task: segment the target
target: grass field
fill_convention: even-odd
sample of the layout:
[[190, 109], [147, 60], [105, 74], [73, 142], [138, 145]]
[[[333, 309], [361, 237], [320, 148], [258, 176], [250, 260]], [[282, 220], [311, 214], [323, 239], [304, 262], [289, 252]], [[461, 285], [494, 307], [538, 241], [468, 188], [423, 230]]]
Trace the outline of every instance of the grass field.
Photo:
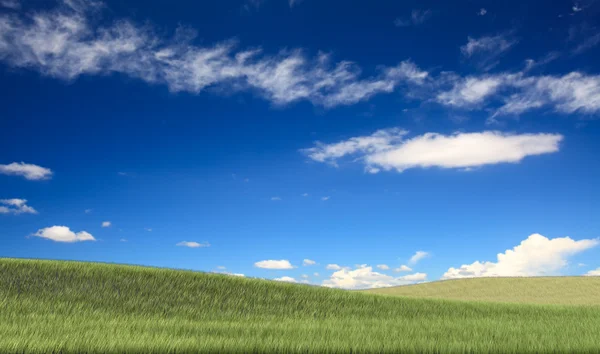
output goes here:
[[0, 352], [65, 352], [69, 353], [98, 352], [138, 353], [195, 352], [391, 353], [404, 352], [539, 353], [544, 352], [563, 353], [600, 352], [600, 307], [482, 303], [384, 296], [316, 287], [185, 271], [88, 263], [0, 259]]
[[365, 290], [365, 292], [378, 294], [427, 298], [493, 302], [576, 305], [600, 306], [600, 277], [540, 277], [518, 278], [478, 278], [449, 280], [387, 288]]

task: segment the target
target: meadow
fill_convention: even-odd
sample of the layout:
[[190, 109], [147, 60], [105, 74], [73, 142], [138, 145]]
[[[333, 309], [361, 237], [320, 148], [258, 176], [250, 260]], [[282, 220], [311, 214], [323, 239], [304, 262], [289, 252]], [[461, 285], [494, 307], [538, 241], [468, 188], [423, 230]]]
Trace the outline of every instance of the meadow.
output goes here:
[[442, 352], [499, 353], [600, 353], [600, 306], [512, 304], [387, 296], [368, 293], [188, 271], [108, 264], [14, 259], [0, 259], [0, 353], [39, 353], [43, 352], [88, 353], [104, 352], [133, 353], [145, 352], [152, 353], [220, 352], [227, 353], [438, 353]]
[[577, 276], [573, 277], [496, 277], [447, 280], [395, 287], [365, 290], [366, 293], [423, 298], [492, 302], [543, 304], [580, 305], [600, 306], [600, 277], [588, 277]]

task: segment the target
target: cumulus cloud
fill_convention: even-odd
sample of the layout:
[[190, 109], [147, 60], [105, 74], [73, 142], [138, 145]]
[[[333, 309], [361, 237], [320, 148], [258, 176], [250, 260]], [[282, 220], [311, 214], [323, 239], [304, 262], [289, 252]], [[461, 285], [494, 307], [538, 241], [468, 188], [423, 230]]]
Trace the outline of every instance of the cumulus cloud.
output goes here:
[[496, 262], [487, 261], [483, 262], [477, 261], [468, 265], [463, 265], [458, 268], [451, 268], [443, 275], [442, 279], [450, 279], [474, 277], [513, 276], [539, 276], [554, 275], [567, 265], [567, 259], [571, 256], [596, 246], [600, 243], [599, 239], [585, 239], [576, 241], [568, 237], [550, 239], [539, 234], [532, 234], [515, 247], [497, 255]]
[[283, 276], [283, 277], [273, 279], [273, 280], [278, 281], [285, 282], [295, 283], [299, 282], [295, 279], [291, 277], [287, 276]]
[[400, 17], [395, 19], [394, 24], [398, 27], [402, 27], [415, 26], [419, 25], [423, 23], [431, 17], [431, 10], [424, 10], [416, 9], [412, 11], [410, 17], [406, 18], [406, 17], [402, 18]]
[[322, 197], [321, 200], [324, 201], [328, 201], [330, 198], [330, 196], [324, 196], [326, 197]]
[[101, 226], [104, 228], [112, 227], [110, 226], [112, 225], [110, 221], [105, 221], [103, 222], [102, 222]]
[[477, 38], [468, 37], [467, 43], [460, 48], [464, 57], [476, 61], [478, 66], [482, 69], [488, 70], [497, 65], [497, 59], [505, 52], [518, 42], [515, 38], [511, 38], [510, 34], [500, 34], [502, 35], [488, 36]]
[[142, 80], [149, 83], [166, 85], [172, 92], [183, 92], [200, 93], [212, 87], [216, 91], [231, 91], [248, 90], [255, 92], [276, 105], [283, 105], [303, 100], [325, 107], [353, 104], [367, 99], [376, 94], [392, 92], [398, 85], [419, 83], [422, 77], [427, 74], [408, 61], [402, 62], [394, 67], [383, 68], [371, 77], [362, 77], [360, 68], [349, 60], [333, 63], [329, 55], [320, 53], [313, 58], [308, 58], [299, 50], [285, 50], [273, 55], [263, 54], [260, 48], [248, 50], [238, 49], [234, 40], [201, 47], [191, 44], [193, 31], [180, 28], [172, 39], [162, 38], [151, 31], [149, 26], [141, 27], [126, 19], [118, 20], [99, 28], [91, 19], [101, 8], [100, 3], [64, 0], [56, 8], [28, 13], [20, 12], [0, 15], [0, 60], [14, 67], [35, 70], [43, 75], [71, 81], [82, 75], [103, 75], [118, 73]]
[[405, 265], [401, 265], [400, 267], [394, 269], [394, 272], [411, 272], [412, 270], [413, 269]]
[[0, 199], [0, 214], [37, 214], [38, 212], [33, 208], [27, 205], [27, 200], [23, 199]]
[[338, 270], [342, 269], [342, 267], [336, 264], [328, 264], [326, 267], [327, 270]]
[[362, 265], [353, 270], [347, 269], [339, 270], [333, 273], [330, 278], [323, 281], [323, 286], [348, 289], [360, 289], [377, 288], [404, 285], [425, 281], [427, 276], [425, 273], [417, 273], [399, 277], [394, 277], [373, 271], [372, 267], [366, 265]]
[[586, 276], [600, 276], [600, 268], [597, 268], [599, 269], [589, 271], [589, 272], [584, 275]]
[[76, 233], [70, 230], [70, 228], [65, 226], [53, 226], [38, 230], [33, 236], [49, 239], [56, 242], [64, 242], [68, 243], [88, 241], [95, 241], [95, 239], [89, 232], [83, 231]]
[[381, 264], [377, 265], [377, 268], [383, 270], [388, 270], [391, 268], [388, 265], [384, 264]]
[[377, 173], [383, 170], [395, 170], [399, 172], [412, 168], [427, 168], [431, 167], [450, 168], [470, 168], [499, 163], [517, 163], [526, 157], [557, 152], [559, 148], [559, 144], [563, 137], [558, 134], [511, 134], [494, 131], [486, 131], [479, 133], [457, 133], [450, 135], [445, 135], [434, 133], [429, 133], [409, 139], [405, 138], [408, 132], [398, 128], [393, 128], [378, 131], [371, 135], [351, 138], [337, 143], [327, 144], [316, 142], [315, 147], [301, 150], [312, 160], [337, 166], [340, 159], [347, 156], [355, 156], [354, 161], [361, 161], [365, 166], [365, 170], [370, 173]]
[[313, 260], [308, 259], [304, 259], [303, 262], [303, 266], [309, 266], [314, 265], [317, 263]]
[[[38, 165], [14, 162], [10, 164], [0, 164], [0, 174], [21, 176], [28, 180], [43, 180], [51, 178], [53, 173], [50, 169], [42, 167]], [[0, 20], [0, 60], [1, 58], [2, 44], [1, 39], [1, 35], [2, 23]]]
[[201, 248], [210, 247], [210, 244], [206, 242], [202, 243], [195, 242], [191, 241], [183, 241], [178, 243], [177, 242], [176, 246], [192, 248]]
[[272, 269], [279, 270], [292, 269], [295, 267], [287, 260], [265, 260], [254, 263], [255, 267], [266, 269]]
[[409, 263], [413, 264], [413, 265], [417, 263], [421, 260], [425, 258], [430, 256], [431, 255], [427, 252], [423, 251], [418, 251], [410, 258]]

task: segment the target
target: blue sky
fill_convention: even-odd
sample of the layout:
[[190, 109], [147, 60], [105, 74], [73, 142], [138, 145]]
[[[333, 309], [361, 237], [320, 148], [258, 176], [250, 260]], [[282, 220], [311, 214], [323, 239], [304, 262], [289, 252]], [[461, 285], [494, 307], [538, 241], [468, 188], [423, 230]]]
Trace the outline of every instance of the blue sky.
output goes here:
[[600, 168], [597, 155], [600, 150], [600, 66], [600, 3], [596, 1], [517, 2], [465, 1], [451, 4], [428, 1], [386, 1], [354, 3], [312, 0], [182, 1], [175, 7], [165, 1], [1, 1], [0, 13], [0, 256], [114, 262], [230, 273], [345, 288], [365, 288], [477, 276], [600, 275]]

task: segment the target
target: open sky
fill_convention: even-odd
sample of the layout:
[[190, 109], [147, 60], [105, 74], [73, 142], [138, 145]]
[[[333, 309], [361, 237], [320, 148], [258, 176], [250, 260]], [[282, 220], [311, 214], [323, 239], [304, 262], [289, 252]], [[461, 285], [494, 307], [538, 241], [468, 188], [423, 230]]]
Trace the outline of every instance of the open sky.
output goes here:
[[0, 0], [0, 256], [114, 262], [217, 272], [353, 289], [399, 285], [442, 279], [485, 276], [600, 275], [600, 15], [600, 1], [409, 1], [273, 0], [169, 1]]

